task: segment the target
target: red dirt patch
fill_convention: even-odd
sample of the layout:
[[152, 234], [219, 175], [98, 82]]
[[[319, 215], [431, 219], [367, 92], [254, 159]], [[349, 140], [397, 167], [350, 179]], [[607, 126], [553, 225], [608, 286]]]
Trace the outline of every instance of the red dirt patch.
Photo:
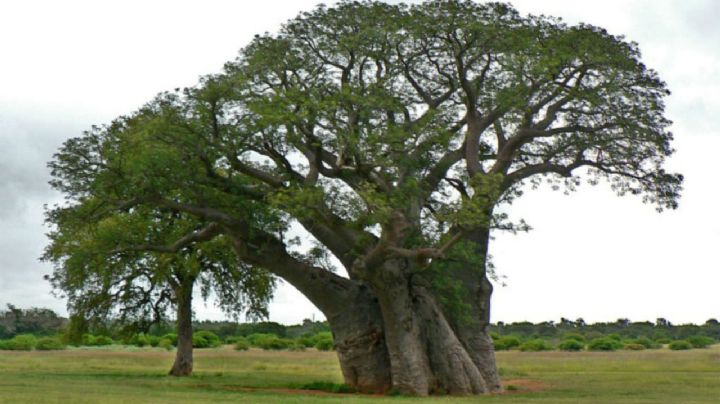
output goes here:
[[542, 382], [536, 380], [526, 379], [513, 379], [509, 380], [504, 380], [502, 384], [504, 388], [503, 392], [497, 394], [515, 394], [537, 392], [547, 389], [548, 385]]

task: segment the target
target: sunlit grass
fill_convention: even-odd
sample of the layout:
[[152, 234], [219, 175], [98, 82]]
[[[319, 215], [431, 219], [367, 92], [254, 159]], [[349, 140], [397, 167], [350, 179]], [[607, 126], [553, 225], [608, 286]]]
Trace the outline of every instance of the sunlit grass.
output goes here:
[[[188, 378], [174, 378], [166, 376], [175, 353], [153, 348], [127, 348], [114, 346], [103, 348], [84, 348], [53, 352], [16, 352], [0, 351], [0, 403], [156, 403], [233, 402], [253, 403], [278, 402], [286, 403], [395, 401], [434, 402], [629, 403], [720, 403], [720, 346], [707, 349], [677, 352], [666, 350], [567, 353], [561, 352], [524, 353], [512, 351], [498, 353], [498, 361], [505, 384], [511, 387], [511, 394], [473, 398], [441, 397], [419, 399], [404, 397], [372, 397], [293, 394], [281, 389], [296, 389], [314, 382], [343, 383], [335, 353], [311, 350], [303, 352], [270, 352], [253, 349], [239, 353], [228, 347], [196, 351], [195, 376]], [[528, 382], [543, 390], [528, 391]]]

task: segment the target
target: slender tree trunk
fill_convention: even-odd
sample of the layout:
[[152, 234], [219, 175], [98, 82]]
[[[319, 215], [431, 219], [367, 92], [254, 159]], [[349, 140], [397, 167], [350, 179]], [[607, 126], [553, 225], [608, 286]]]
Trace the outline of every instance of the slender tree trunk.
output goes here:
[[176, 292], [177, 306], [177, 333], [178, 339], [176, 355], [174, 363], [169, 373], [172, 376], [191, 376], [193, 368], [193, 352], [192, 337], [193, 333], [192, 326], [192, 300], [193, 282], [183, 282]]

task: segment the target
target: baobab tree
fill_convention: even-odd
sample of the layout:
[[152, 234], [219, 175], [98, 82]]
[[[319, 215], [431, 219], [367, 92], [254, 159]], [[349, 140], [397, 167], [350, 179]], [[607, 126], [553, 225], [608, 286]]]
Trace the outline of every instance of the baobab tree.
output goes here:
[[[663, 101], [669, 93], [664, 82], [641, 62], [637, 45], [591, 25], [570, 26], [550, 17], [521, 16], [508, 4], [436, 0], [414, 5], [346, 1], [332, 7], [320, 6], [288, 22], [277, 34], [258, 35], [220, 75], [206, 77], [194, 88], [162, 94], [139, 111], [80, 137], [95, 140], [85, 148], [63, 146], [50, 164], [58, 186], [75, 206], [102, 200], [102, 216], [132, 213], [140, 207], [166, 210], [189, 217], [229, 238], [239, 259], [248, 266], [264, 268], [295, 286], [326, 315], [334, 334], [345, 383], [362, 391], [384, 391], [394, 388], [406, 394], [426, 395], [440, 390], [454, 394], [477, 394], [501, 389], [488, 329], [492, 286], [487, 260], [490, 231], [524, 229], [523, 223], [513, 223], [496, 209], [520, 197], [529, 186], [544, 182], [573, 191], [584, 179], [594, 184], [606, 180], [617, 194], [636, 194], [659, 209], [676, 207], [683, 177], [663, 170], [665, 159], [673, 153]], [[292, 226], [300, 225], [314, 244], [311, 254], [297, 251]], [[333, 272], [320, 257], [332, 256], [348, 276]]]

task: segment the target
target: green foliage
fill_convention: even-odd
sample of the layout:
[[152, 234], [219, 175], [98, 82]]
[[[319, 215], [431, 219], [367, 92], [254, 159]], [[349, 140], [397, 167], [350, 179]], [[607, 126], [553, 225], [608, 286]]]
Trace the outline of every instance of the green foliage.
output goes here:
[[546, 341], [542, 339], [532, 339], [534, 340], [527, 341], [523, 343], [519, 346], [519, 350], [525, 352], [534, 352], [552, 350], [553, 348], [551, 344]]
[[646, 337], [640, 337], [638, 338], [630, 341], [631, 344], [638, 344], [643, 346], [644, 348], [649, 349], [657, 349], [661, 348], [661, 345], [657, 343]]
[[240, 351], [245, 351], [249, 349], [250, 347], [250, 342], [246, 339], [243, 337], [238, 337], [234, 340], [233, 345], [234, 343], [234, 349]]
[[595, 351], [614, 351], [623, 348], [623, 344], [615, 338], [603, 337], [599, 338], [592, 339], [588, 344], [588, 350]]
[[7, 341], [6, 342], [5, 349], [10, 350], [25, 351], [29, 351], [34, 349], [37, 343], [37, 339], [34, 335], [28, 334], [20, 334]]
[[96, 345], [96, 338], [94, 335], [86, 333], [82, 335], [81, 341], [81, 345], [86, 346], [92, 346]]
[[173, 349], [175, 345], [171, 339], [162, 337], [164, 338], [160, 338], [157, 346], [161, 348], [163, 348], [169, 351]]
[[251, 334], [246, 337], [252, 346], [259, 347], [263, 342], [263, 341], [280, 338], [277, 335], [268, 333], [253, 333], [255, 334]]
[[66, 344], [63, 343], [59, 338], [55, 337], [42, 337], [37, 340], [35, 347], [36, 350], [63, 350], [67, 348]]
[[711, 338], [704, 336], [691, 336], [685, 339], [694, 347], [692, 348], [706, 348], [715, 343], [715, 342], [716, 341]]
[[624, 344], [623, 349], [628, 350], [645, 350], [646, 348], [644, 345], [635, 343], [626, 343], [628, 344]]
[[571, 333], [566, 333], [562, 335], [562, 339], [565, 340], [574, 340], [579, 342], [584, 343], [586, 340], [584, 336], [578, 333], [577, 333], [569, 332]]
[[218, 336], [214, 333], [210, 331], [202, 330], [193, 333], [192, 341], [194, 348], [215, 348], [221, 346], [222, 342]]
[[128, 343], [135, 346], [140, 347], [150, 346], [150, 337], [144, 334], [135, 334], [129, 339]]
[[112, 345], [114, 342], [112, 338], [108, 336], [102, 335], [95, 337], [95, 345], [99, 346], [103, 346]]
[[585, 343], [573, 338], [571, 339], [566, 339], [559, 344], [558, 345], [558, 349], [564, 351], [581, 351], [585, 349]]
[[241, 336], [227, 336], [223, 341], [224, 344], [227, 345], [232, 345], [236, 343], [238, 341], [243, 340], [247, 342], [247, 340], [245, 337]]
[[668, 346], [669, 349], [674, 350], [688, 350], [693, 348], [693, 345], [689, 342], [685, 340], [679, 340], [675, 341], [672, 341]]
[[[386, 251], [389, 260], [408, 255], [409, 270], [430, 285], [435, 296], [457, 326], [473, 319], [463, 276], [473, 267], [478, 277], [490, 269], [483, 244], [468, 235], [493, 228], [517, 231], [527, 226], [510, 223], [498, 207], [521, 197], [521, 191], [545, 181], [572, 192], [585, 176], [591, 184], [606, 179], [618, 194], [638, 195], [659, 208], [676, 208], [683, 178], [662, 168], [673, 151], [669, 120], [663, 114], [667, 85], [640, 61], [638, 45], [590, 24], [571, 26], [546, 16], [523, 16], [507, 4], [464, 1], [434, 1], [408, 5], [346, 1], [331, 7], [321, 6], [284, 24], [277, 34], [257, 35], [221, 73], [203, 78], [194, 88], [160, 94], [140, 109], [66, 141], [50, 163], [53, 187], [65, 196], [65, 203], [47, 210], [50, 242], [42, 258], [55, 264], [51, 284], [67, 295], [72, 310], [100, 318], [116, 316], [140, 330], [172, 310], [172, 286], [190, 279], [228, 311], [263, 317], [275, 282], [269, 272], [282, 273], [288, 266], [321, 265], [328, 249], [361, 279], [369, 269], [358, 265], [372, 251]], [[300, 221], [322, 244], [310, 254], [278, 254], [267, 260], [268, 253], [293, 251], [294, 240], [283, 237], [291, 222]]]
[[329, 351], [334, 349], [334, 343], [332, 339], [319, 339], [314, 346], [317, 350], [322, 351]]
[[170, 341], [173, 346], [177, 346], [178, 341], [178, 337], [176, 333], [169, 333], [162, 336], [161, 335], [161, 339], [166, 339]]
[[495, 341], [494, 344], [495, 350], [507, 350], [515, 348], [521, 346], [521, 341], [518, 337], [514, 336], [504, 336]]

